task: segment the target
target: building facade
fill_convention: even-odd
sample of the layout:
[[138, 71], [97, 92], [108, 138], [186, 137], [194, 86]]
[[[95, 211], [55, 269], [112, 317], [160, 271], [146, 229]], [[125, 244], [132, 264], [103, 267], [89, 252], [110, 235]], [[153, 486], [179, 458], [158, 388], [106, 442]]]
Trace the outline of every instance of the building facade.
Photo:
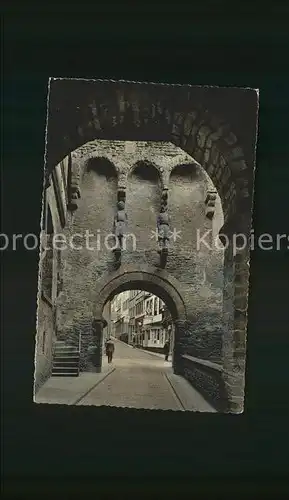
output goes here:
[[163, 350], [164, 345], [167, 340], [173, 345], [171, 316], [168, 309], [162, 300], [158, 297], [149, 292], [141, 290], [131, 290], [115, 296], [111, 303], [111, 310], [116, 312], [116, 316], [112, 328], [115, 337], [128, 343], [149, 350], [157, 352]]
[[129, 322], [129, 291], [125, 291], [115, 297], [111, 302], [111, 311], [113, 312], [112, 327], [112, 336], [123, 341], [128, 342]]
[[62, 295], [63, 283], [62, 274], [63, 266], [61, 245], [59, 241], [57, 246], [54, 241], [56, 235], [62, 233], [63, 229], [69, 220], [68, 201], [68, 186], [70, 182], [71, 174], [71, 157], [66, 157], [61, 163], [57, 165], [46, 181], [43, 193], [42, 218], [42, 228], [40, 240], [39, 271], [39, 275], [37, 319], [37, 331], [35, 351], [35, 357], [34, 390], [36, 391], [45, 381], [51, 375], [53, 352], [56, 340], [59, 336], [58, 327], [58, 302]]

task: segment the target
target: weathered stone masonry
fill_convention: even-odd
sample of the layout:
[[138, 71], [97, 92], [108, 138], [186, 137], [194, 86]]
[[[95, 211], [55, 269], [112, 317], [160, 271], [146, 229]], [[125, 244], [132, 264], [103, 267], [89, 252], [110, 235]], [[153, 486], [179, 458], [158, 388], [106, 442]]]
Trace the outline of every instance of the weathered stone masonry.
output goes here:
[[[51, 80], [46, 175], [65, 157], [82, 146], [97, 139], [133, 141], [168, 141], [179, 147], [200, 165], [207, 173], [220, 197], [224, 218], [224, 226], [221, 232], [230, 235], [232, 230], [249, 235], [250, 230], [255, 146], [255, 138], [251, 135], [256, 133], [257, 93], [249, 89], [225, 89], [139, 84], [108, 82]], [[224, 313], [223, 318], [222, 361], [215, 370], [212, 363], [210, 370], [216, 377], [219, 394], [226, 395], [227, 403], [226, 409], [237, 412], [242, 409], [246, 326], [246, 299], [248, 284], [245, 277], [245, 286], [239, 287], [243, 277], [248, 275], [246, 264], [248, 257], [245, 251], [234, 257], [228, 250], [225, 254], [224, 271]], [[179, 254], [178, 266], [169, 256], [165, 271], [183, 284], [182, 295], [187, 305], [187, 333], [179, 335], [181, 342], [176, 343], [176, 351], [188, 352], [193, 328], [202, 323], [202, 317], [197, 311], [193, 312], [195, 306], [201, 311], [211, 297], [205, 294], [191, 307], [188, 301], [191, 282], [184, 283], [176, 271], [186, 267], [188, 256]], [[195, 344], [193, 355], [180, 365], [186, 377], [203, 380], [201, 385], [206, 389], [205, 379], [209, 380], [207, 367], [195, 361], [201, 354]], [[116, 207], [117, 185], [123, 187], [124, 171], [112, 161], [114, 168], [108, 169], [111, 173], [106, 181], [110, 189], [104, 188], [106, 207]], [[114, 271], [115, 261], [109, 252], [105, 257], [96, 260], [91, 275], [95, 281], [94, 291], [97, 296], [97, 282], [105, 276], [109, 279], [110, 273]], [[133, 260], [136, 267], [143, 265], [144, 260], [155, 269], [158, 263], [154, 261], [152, 242], [148, 249]], [[83, 289], [75, 277], [83, 264], [78, 256], [73, 267], [75, 288], [80, 301]], [[88, 327], [87, 318], [94, 300], [92, 290], [91, 297], [83, 300], [83, 321]], [[193, 264], [194, 255], [189, 257], [191, 267], [195, 269], [195, 276], [200, 268], [199, 260], [209, 261], [205, 252], [199, 254]], [[153, 200], [157, 198], [156, 183], [150, 191], [152, 214], [155, 206]], [[203, 217], [209, 212], [204, 199], [199, 206], [200, 210], [203, 203]], [[169, 180], [160, 175], [160, 190]], [[106, 221], [112, 222], [114, 214], [108, 209]], [[79, 213], [85, 210], [85, 204], [80, 197]], [[99, 206], [99, 219], [104, 221], [103, 207]], [[86, 259], [87, 267], [92, 263], [87, 255], [81, 259]], [[193, 377], [197, 370], [202, 373], [202, 377]], [[236, 117], [233, 109], [243, 110]], [[73, 225], [80, 224], [76, 214]], [[124, 252], [121, 265], [126, 265]], [[90, 210], [87, 217], [93, 217]], [[244, 308], [238, 308], [241, 301]]]
[[42, 217], [42, 226], [39, 268], [39, 272], [37, 320], [37, 331], [35, 351], [35, 392], [40, 387], [51, 374], [53, 351], [57, 333], [57, 302], [58, 298], [61, 293], [63, 284], [62, 269], [63, 264], [61, 252], [52, 246], [52, 239], [54, 235], [61, 233], [68, 220], [67, 206], [68, 200], [67, 196], [68, 190], [68, 173], [69, 169], [68, 158], [65, 158], [54, 170], [45, 183], [43, 198]]
[[[196, 252], [196, 235], [194, 230], [198, 227], [205, 230], [212, 226], [205, 213], [205, 192], [211, 183], [198, 166], [193, 165], [194, 178], [191, 178], [192, 159], [171, 144], [155, 143], [112, 143], [104, 141], [96, 141], [89, 145], [90, 156], [83, 155], [82, 147], [73, 154], [77, 167], [81, 172], [81, 198], [74, 214], [74, 220], [67, 232], [83, 234], [87, 230], [95, 234], [98, 229], [104, 235], [111, 231], [118, 183], [114, 171], [106, 170], [106, 177], [101, 174], [103, 166], [118, 164], [121, 158], [121, 177], [126, 189], [128, 220], [128, 233], [136, 235], [137, 249], [129, 248], [130, 238], [122, 257], [122, 266], [134, 262], [137, 270], [143, 270], [144, 266], [151, 265], [157, 272], [159, 259], [157, 252], [158, 248], [156, 238], [151, 238], [150, 232], [156, 231], [156, 222], [161, 196], [160, 185], [164, 176], [167, 180], [170, 195], [176, 189], [174, 202], [171, 206], [172, 225], [181, 233], [181, 239], [170, 245], [167, 272], [179, 280], [189, 316], [195, 322], [199, 318], [198, 330], [203, 329], [197, 343], [197, 335], [190, 339], [188, 350], [203, 356], [217, 356], [221, 363], [221, 322], [223, 258], [221, 252], [214, 253], [205, 249], [201, 252]], [[108, 275], [117, 267], [112, 252], [103, 247], [102, 235], [102, 247], [97, 249], [97, 242], [91, 238], [91, 244], [96, 250], [68, 251], [63, 253], [68, 271], [65, 275], [59, 326], [62, 335], [66, 330], [69, 339], [77, 339], [85, 324], [91, 333], [91, 315], [95, 299], [94, 292], [103, 269]], [[152, 164], [159, 165], [159, 174], [153, 172], [152, 179], [145, 178]], [[174, 173], [176, 162], [180, 162], [182, 175], [168, 177], [168, 172]], [[208, 315], [207, 302], [209, 298], [212, 309]], [[87, 335], [82, 334], [84, 348], [87, 340]], [[82, 358], [83, 368], [87, 370], [84, 359], [85, 349]], [[143, 170], [141, 170], [139, 157], [143, 158]], [[132, 146], [136, 149], [132, 155]], [[130, 153], [126, 153], [128, 145]]]

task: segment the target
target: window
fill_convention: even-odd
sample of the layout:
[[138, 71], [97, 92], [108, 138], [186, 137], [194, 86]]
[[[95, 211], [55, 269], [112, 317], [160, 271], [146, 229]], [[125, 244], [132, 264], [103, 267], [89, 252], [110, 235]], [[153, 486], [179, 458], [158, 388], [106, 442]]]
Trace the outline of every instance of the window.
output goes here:
[[147, 301], [146, 302], [146, 315], [149, 315], [147, 316], [151, 315], [150, 300], [149, 300]]
[[150, 316], [152, 315], [152, 300], [154, 299], [149, 299], [147, 302], [147, 315]]
[[159, 298], [155, 297], [151, 300], [153, 300], [153, 312], [154, 310], [153, 314], [154, 316], [157, 315], [157, 303], [158, 299]]
[[143, 312], [144, 307], [144, 303], [142, 300], [140, 303], [139, 301], [136, 305], [136, 315], [141, 315]]

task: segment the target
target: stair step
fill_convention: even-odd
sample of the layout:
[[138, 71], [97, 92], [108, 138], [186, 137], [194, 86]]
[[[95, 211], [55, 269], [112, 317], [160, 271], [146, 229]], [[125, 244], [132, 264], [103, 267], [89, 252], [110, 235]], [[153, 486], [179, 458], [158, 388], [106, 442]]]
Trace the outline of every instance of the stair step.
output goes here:
[[55, 352], [67, 353], [68, 352], [79, 353], [79, 350], [76, 348], [55, 348], [54, 351]]
[[61, 346], [55, 345], [55, 349], [60, 349], [64, 350], [71, 349], [78, 350], [78, 347], [76, 346], [71, 345], [67, 345]]
[[79, 360], [79, 355], [73, 355], [65, 356], [61, 355], [57, 355], [55, 356], [54, 356], [53, 360], [59, 362], [77, 362], [78, 364]]
[[81, 357], [77, 354], [73, 354], [65, 355], [61, 354], [58, 354], [54, 355], [53, 359], [59, 361], [63, 360], [64, 361], [73, 361], [78, 362], [80, 358]]
[[69, 349], [65, 350], [61, 349], [55, 349], [54, 352], [56, 354], [64, 354], [62, 355], [72, 354], [76, 355], [80, 353], [79, 352], [78, 350], [73, 350]]
[[53, 362], [53, 366], [57, 367], [58, 366], [70, 366], [77, 367], [78, 365], [78, 360], [62, 360], [54, 359]]
[[55, 349], [65, 349], [63, 350], [70, 349], [74, 349], [78, 350], [78, 346], [73, 345], [69, 344], [71, 345], [66, 344], [62, 345], [55, 344]]
[[78, 367], [68, 366], [69, 367], [61, 366], [53, 366], [52, 369], [52, 373], [68, 373], [66, 372], [73, 373], [77, 373], [79, 372], [79, 368]]
[[52, 371], [54, 373], [64, 373], [68, 372], [75, 373], [79, 371], [78, 367], [71, 367], [67, 366], [67, 367], [62, 366], [56, 367], [53, 366]]
[[52, 374], [57, 376], [57, 375], [61, 376], [63, 374], [77, 375], [79, 374], [79, 370], [75, 370], [71, 369], [70, 370], [66, 369], [59, 369], [57, 370], [53, 369], [52, 372]]
[[79, 345], [74, 343], [67, 343], [67, 339], [63, 338], [59, 338], [56, 342], [54, 347], [54, 351], [52, 371], [51, 375], [54, 377], [79, 377], [79, 362], [80, 358]]

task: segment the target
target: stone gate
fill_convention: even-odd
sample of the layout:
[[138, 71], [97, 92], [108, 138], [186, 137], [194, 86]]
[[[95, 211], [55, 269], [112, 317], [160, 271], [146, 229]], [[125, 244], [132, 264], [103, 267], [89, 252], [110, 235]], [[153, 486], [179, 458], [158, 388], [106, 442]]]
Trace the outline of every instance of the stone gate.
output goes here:
[[[114, 294], [129, 288], [146, 289], [158, 295], [168, 304], [175, 323], [174, 371], [184, 376], [221, 410], [240, 412], [243, 406], [249, 247], [237, 252], [233, 251], [232, 233], [250, 234], [256, 130], [257, 93], [249, 89], [228, 89], [157, 85], [118, 82], [50, 80], [45, 189], [49, 190], [53, 171], [63, 172], [64, 207], [63, 216], [59, 217], [62, 233], [74, 241], [74, 248], [67, 248], [61, 252], [61, 292], [54, 297], [55, 323], [56, 334], [72, 339], [82, 335], [82, 369], [89, 369], [88, 347], [94, 335], [101, 335], [103, 306]], [[156, 230], [158, 218], [164, 213], [169, 213], [169, 233], [168, 248], [163, 249]], [[115, 223], [118, 209], [126, 213], [125, 238], [120, 251], [115, 244]], [[90, 231], [90, 249], [83, 245], [86, 231]], [[205, 243], [200, 243], [200, 237], [206, 233]], [[59, 212], [60, 201], [53, 208]]]

